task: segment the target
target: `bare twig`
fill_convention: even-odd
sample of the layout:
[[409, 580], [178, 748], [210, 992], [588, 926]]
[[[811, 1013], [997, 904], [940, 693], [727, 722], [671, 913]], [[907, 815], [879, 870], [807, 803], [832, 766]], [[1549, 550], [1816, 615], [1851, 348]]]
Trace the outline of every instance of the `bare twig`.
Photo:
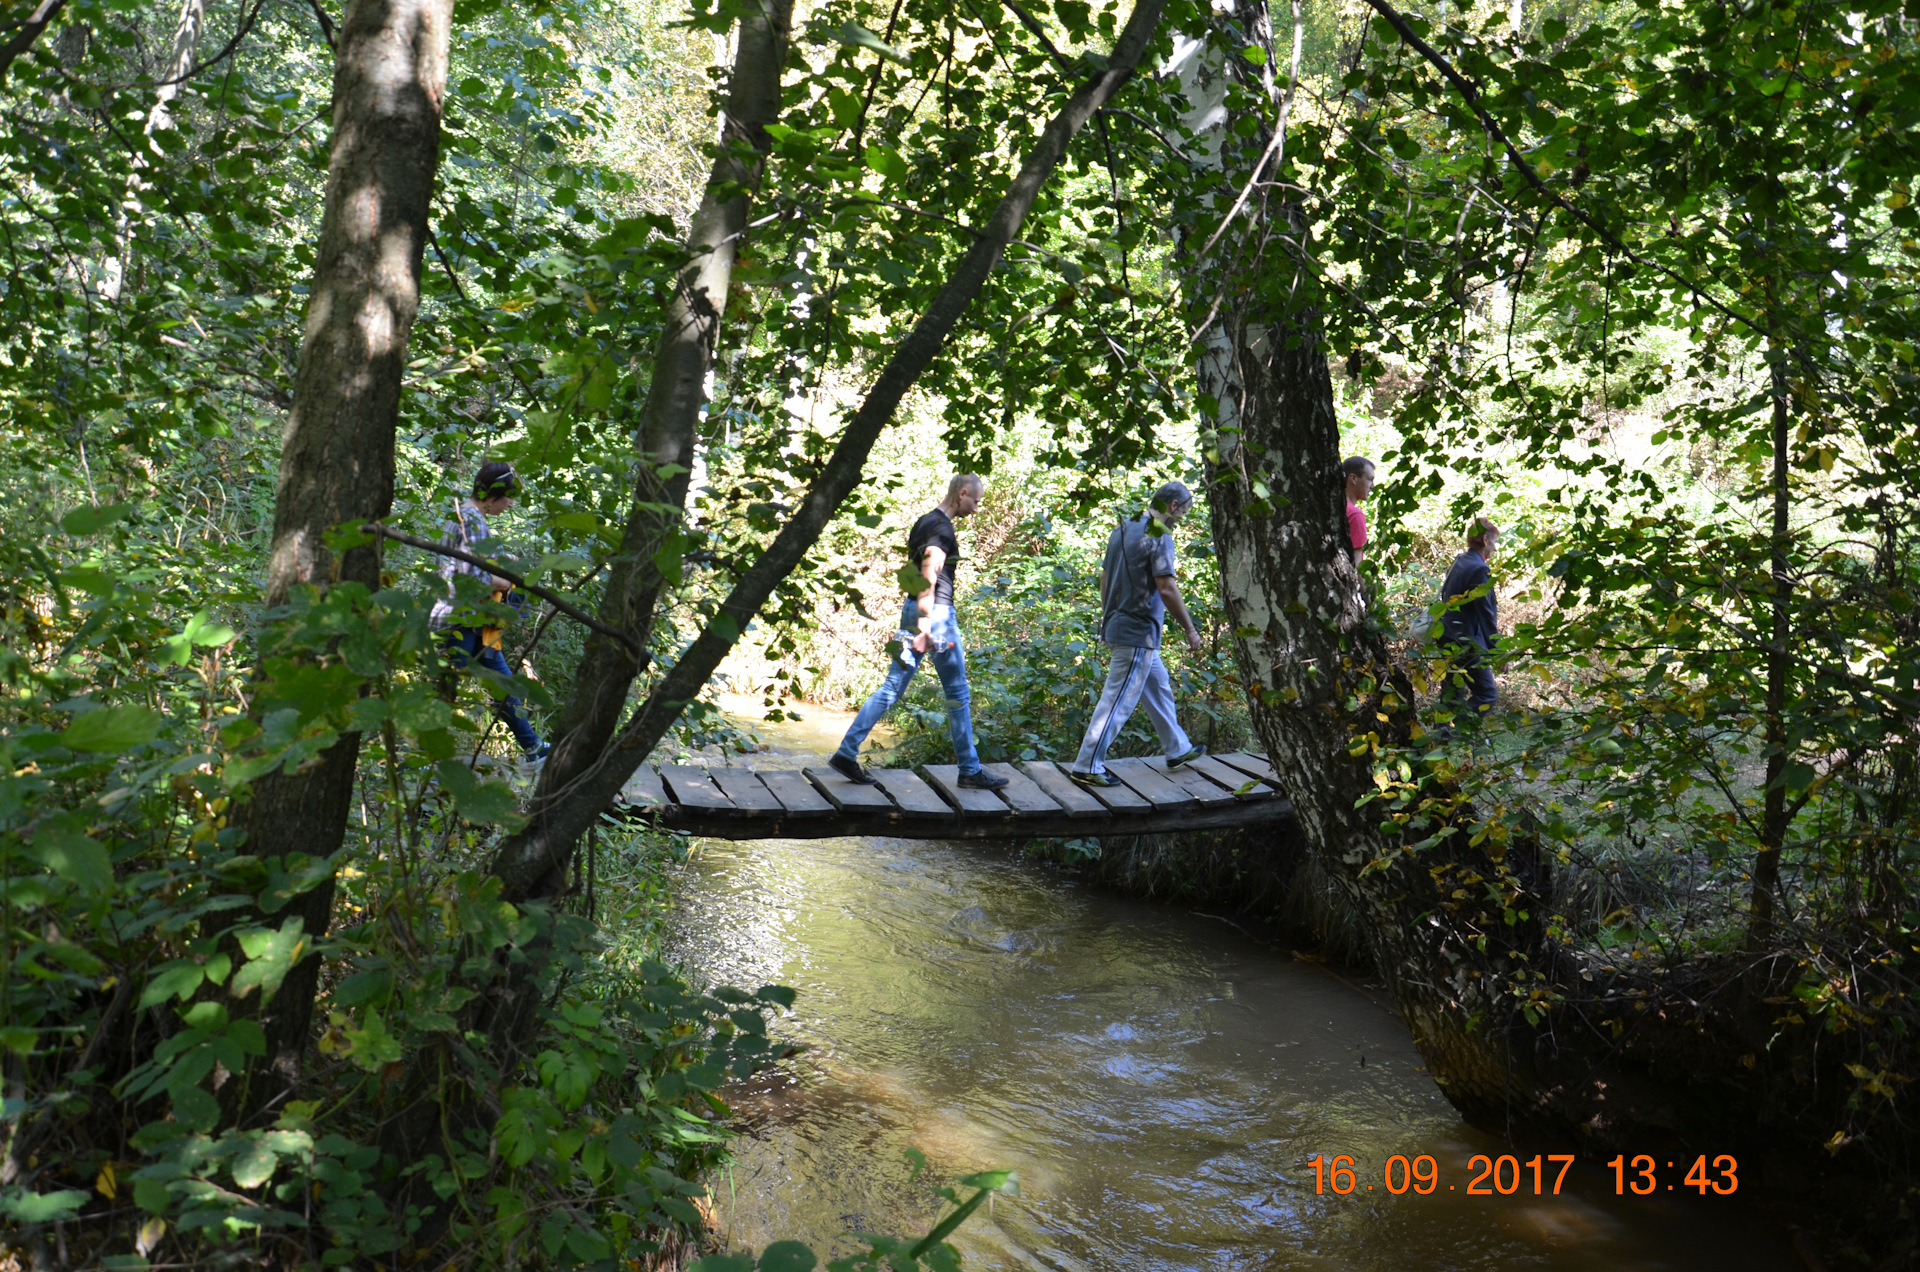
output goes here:
[[595, 619], [554, 592], [526, 580], [523, 576], [496, 562], [429, 540], [395, 530], [377, 521], [363, 523], [362, 530], [412, 547], [447, 557], [481, 568], [550, 603], [560, 612], [600, 634], [619, 641], [638, 659], [640, 650], [630, 636]]

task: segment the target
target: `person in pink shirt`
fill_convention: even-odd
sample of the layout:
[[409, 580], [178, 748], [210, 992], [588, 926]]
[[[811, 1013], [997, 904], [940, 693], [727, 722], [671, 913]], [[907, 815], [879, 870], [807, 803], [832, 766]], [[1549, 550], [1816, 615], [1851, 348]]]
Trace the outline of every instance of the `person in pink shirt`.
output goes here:
[[1359, 506], [1368, 496], [1375, 482], [1375, 464], [1364, 457], [1354, 456], [1343, 461], [1341, 468], [1344, 475], [1346, 502], [1346, 514], [1352, 550], [1356, 567], [1363, 561], [1368, 540], [1368, 528], [1365, 513]]

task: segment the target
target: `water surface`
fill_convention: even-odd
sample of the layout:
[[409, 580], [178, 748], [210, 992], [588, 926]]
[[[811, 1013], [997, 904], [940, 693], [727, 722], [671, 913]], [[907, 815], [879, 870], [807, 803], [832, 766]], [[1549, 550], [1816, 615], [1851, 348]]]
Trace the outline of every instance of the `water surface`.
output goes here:
[[[1791, 1272], [1799, 1267], [1779, 1226], [1746, 1198], [1695, 1197], [1692, 1188], [1648, 1199], [1615, 1199], [1610, 1169], [1579, 1163], [1557, 1196], [1533, 1197], [1530, 1171], [1515, 1196], [1467, 1197], [1469, 1156], [1517, 1151], [1464, 1125], [1437, 1091], [1398, 1020], [1371, 996], [1325, 969], [1261, 946], [1222, 920], [1104, 895], [1002, 848], [884, 839], [698, 843], [679, 888], [676, 954], [711, 982], [793, 985], [801, 997], [779, 1032], [810, 1050], [736, 1099], [747, 1132], [735, 1143], [736, 1163], [715, 1188], [720, 1227], [734, 1249], [795, 1237], [837, 1256], [857, 1249], [849, 1232], [924, 1232], [942, 1208], [930, 1186], [975, 1169], [1016, 1168], [1021, 1194], [980, 1212], [954, 1238], [971, 1268], [1094, 1269], [1607, 1269], [1728, 1269]], [[1388, 1194], [1378, 1171], [1394, 1153], [1435, 1157], [1441, 1182], [1432, 1196]], [[1316, 1195], [1314, 1153], [1354, 1157], [1361, 1182], [1352, 1196]], [[773, 729], [776, 748], [831, 745], [843, 718], [809, 711], [807, 724]], [[924, 1152], [934, 1179], [912, 1180], [902, 1149]], [[797, 752], [786, 758], [753, 756], [753, 764], [813, 762]]]

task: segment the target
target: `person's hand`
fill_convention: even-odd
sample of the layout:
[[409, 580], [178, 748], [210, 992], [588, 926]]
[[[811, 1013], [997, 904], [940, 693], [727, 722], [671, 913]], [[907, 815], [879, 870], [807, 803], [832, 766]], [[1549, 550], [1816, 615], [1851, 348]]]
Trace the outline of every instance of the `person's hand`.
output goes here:
[[1202, 647], [1202, 638], [1196, 629], [1188, 629], [1186, 633], [1186, 640], [1189, 651], [1193, 653], [1199, 653]]
[[926, 631], [920, 631], [914, 637], [911, 643], [911, 648], [915, 653], [924, 654], [928, 651], [931, 645], [930, 633]]

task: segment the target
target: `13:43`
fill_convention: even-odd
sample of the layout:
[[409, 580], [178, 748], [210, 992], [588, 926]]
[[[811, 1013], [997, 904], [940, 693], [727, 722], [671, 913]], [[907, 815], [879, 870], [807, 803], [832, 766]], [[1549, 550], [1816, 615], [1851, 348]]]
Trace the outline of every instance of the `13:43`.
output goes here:
[[[1695, 1159], [1682, 1182], [1682, 1186], [1695, 1186], [1703, 1197], [1710, 1187], [1714, 1193], [1725, 1195], [1735, 1193], [1738, 1187], [1736, 1158], [1724, 1154], [1713, 1157], [1711, 1169], [1717, 1177], [1710, 1177], [1707, 1155], [1701, 1154]], [[1617, 1156], [1609, 1163], [1615, 1174], [1616, 1196], [1629, 1192], [1640, 1195], [1652, 1194], [1659, 1186], [1656, 1174], [1657, 1163], [1651, 1155], [1641, 1154], [1628, 1159], [1623, 1155]], [[1664, 1189], [1671, 1192], [1675, 1185], [1668, 1183]], [[1667, 1161], [1665, 1167], [1671, 1169], [1676, 1162]]]

